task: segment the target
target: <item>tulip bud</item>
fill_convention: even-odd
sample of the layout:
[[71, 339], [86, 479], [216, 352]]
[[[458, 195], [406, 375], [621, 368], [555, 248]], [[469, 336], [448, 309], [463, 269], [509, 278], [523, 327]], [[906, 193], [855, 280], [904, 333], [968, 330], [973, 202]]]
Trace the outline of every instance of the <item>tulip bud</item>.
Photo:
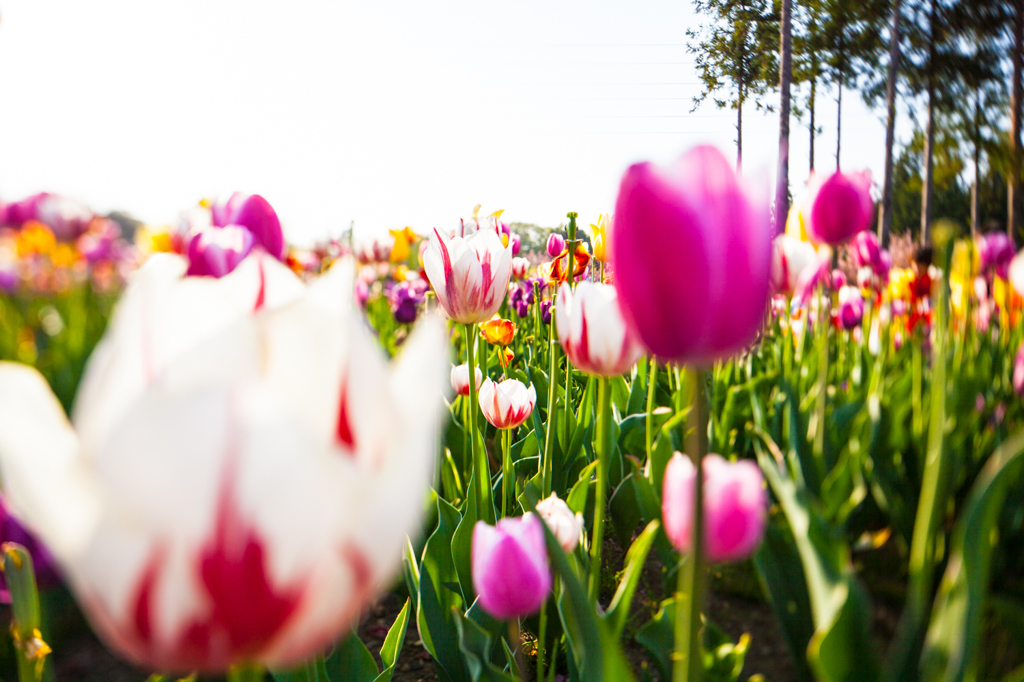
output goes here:
[[516, 329], [516, 327], [514, 323], [495, 314], [491, 319], [481, 325], [480, 330], [481, 336], [489, 343], [504, 347], [509, 345], [513, 341]]
[[581, 513], [573, 514], [568, 505], [553, 492], [549, 497], [536, 504], [536, 512], [546, 524], [558, 541], [563, 550], [569, 553], [575, 550], [579, 543], [584, 526], [584, 520]]
[[766, 193], [752, 193], [738, 178], [730, 162], [716, 148], [699, 145], [666, 170], [647, 163], [630, 166], [621, 181], [610, 243], [614, 280], [624, 318], [633, 326], [644, 346], [659, 357], [678, 362], [706, 363], [741, 350], [758, 335], [767, 305], [772, 251], [772, 231]]
[[512, 620], [536, 612], [541, 608], [551, 588], [551, 580], [543, 528], [536, 515], [528, 512], [521, 517], [500, 519], [495, 527], [478, 520], [473, 530], [471, 557], [472, 579], [481, 607], [497, 619]]
[[547, 243], [547, 253], [552, 259], [556, 258], [565, 250], [566, 244], [565, 238], [560, 233], [552, 233], [549, 237]]
[[[760, 543], [766, 527], [768, 502], [762, 474], [757, 465], [747, 459], [730, 463], [717, 454], [710, 454], [703, 458], [704, 480], [703, 496], [704, 504], [704, 543], [710, 562], [717, 563], [740, 560], [752, 554]], [[676, 452], [665, 469], [662, 507], [665, 532], [672, 544], [681, 552], [690, 552], [692, 541], [693, 493], [695, 472], [691, 459]]]
[[530, 262], [525, 258], [516, 257], [512, 259], [512, 275], [517, 279], [525, 278], [530, 266]]
[[[469, 387], [469, 373], [468, 364], [465, 363], [452, 367], [450, 376], [452, 388], [457, 395], [468, 396], [470, 392]], [[479, 388], [483, 382], [483, 374], [479, 367], [475, 367], [476, 386]]]
[[489, 423], [499, 429], [512, 429], [524, 423], [531, 415], [537, 399], [535, 388], [532, 384], [528, 387], [517, 379], [510, 379], [497, 383], [488, 378], [483, 381], [479, 391], [479, 401], [482, 412]]
[[208, 228], [193, 237], [190, 242], [188, 250], [189, 266], [186, 274], [192, 276], [210, 276], [219, 278], [231, 273], [252, 249], [254, 245], [254, 235], [247, 229], [238, 225], [229, 225], [219, 228]]
[[871, 177], [868, 171], [858, 173], [846, 174], [837, 171], [812, 189], [807, 226], [808, 235], [814, 241], [837, 245], [847, 241], [869, 226], [873, 215], [873, 201], [870, 194]]
[[624, 320], [618, 304], [618, 294], [613, 286], [584, 281], [580, 283], [574, 293], [567, 284], [562, 284], [558, 292], [558, 303], [556, 307], [556, 321], [559, 340], [568, 358], [576, 367], [589, 374], [608, 377], [620, 375], [629, 370], [643, 353], [643, 349]]

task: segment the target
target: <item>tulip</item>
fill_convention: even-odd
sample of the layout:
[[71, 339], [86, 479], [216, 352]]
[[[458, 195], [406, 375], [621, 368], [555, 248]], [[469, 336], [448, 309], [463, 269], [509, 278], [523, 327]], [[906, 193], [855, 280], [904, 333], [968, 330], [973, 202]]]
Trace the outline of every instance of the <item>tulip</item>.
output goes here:
[[838, 297], [839, 306], [838, 313], [839, 322], [844, 329], [850, 330], [858, 326], [861, 322], [864, 312], [864, 300], [861, 291], [858, 287], [844, 286], [839, 290]]
[[490, 344], [505, 347], [512, 343], [515, 334], [516, 328], [514, 323], [495, 314], [491, 319], [481, 325], [481, 336]]
[[[468, 364], [464, 363], [457, 366], [452, 366], [450, 377], [452, 387], [456, 394], [462, 396], [469, 396], [469, 375]], [[483, 374], [479, 367], [475, 367], [476, 384], [479, 385], [483, 382]]]
[[[11, 542], [16, 543], [26, 548], [31, 556], [36, 579], [39, 586], [43, 588], [54, 586], [60, 584], [60, 574], [55, 560], [48, 548], [31, 532], [27, 530], [21, 521], [11, 513], [2, 495], [0, 495], [0, 545]], [[6, 588], [6, 584], [2, 573], [0, 573], [0, 603], [10, 603], [10, 596]]]
[[549, 236], [546, 247], [548, 255], [553, 259], [558, 257], [566, 248], [566, 242], [564, 237], [558, 233], [553, 233]]
[[516, 257], [512, 259], [512, 276], [517, 279], [522, 279], [526, 276], [530, 266], [530, 262], [526, 258]]
[[394, 319], [401, 324], [411, 324], [415, 322], [420, 308], [425, 301], [427, 283], [420, 280], [399, 282], [392, 287], [388, 295], [389, 302]]
[[393, 243], [388, 258], [393, 263], [404, 263], [409, 257], [411, 252], [410, 247], [419, 237], [411, 228], [407, 226], [400, 230], [389, 230]]
[[775, 238], [773, 245], [771, 271], [771, 283], [773, 292], [792, 296], [796, 290], [800, 275], [808, 268], [814, 267], [819, 264], [820, 259], [814, 247], [809, 243], [784, 234]]
[[546, 299], [541, 302], [541, 315], [543, 324], [550, 325], [551, 321], [551, 314], [552, 300]]
[[1018, 295], [1024, 296], [1024, 249], [1012, 259], [1007, 270], [1007, 279]]
[[224, 227], [228, 225], [239, 225], [249, 230], [252, 234], [256, 244], [262, 247], [266, 252], [279, 260], [284, 260], [286, 253], [286, 245], [278, 216], [267, 200], [258, 194], [246, 195], [236, 192], [225, 202], [211, 205], [211, 219], [214, 227]]
[[857, 268], [868, 268], [877, 273], [882, 269], [882, 250], [874, 233], [866, 230], [857, 233], [853, 238], [850, 245], [850, 249], [853, 256], [854, 263]]
[[481, 409], [488, 422], [498, 429], [512, 429], [524, 423], [531, 415], [537, 399], [536, 392], [532, 384], [528, 387], [517, 379], [507, 379], [499, 383], [495, 383], [487, 377], [482, 383], [479, 390], [479, 401]]
[[1024, 341], [1018, 349], [1015, 357], [1012, 381], [1013, 389], [1016, 395], [1020, 396], [1024, 395]]
[[1013, 242], [1005, 232], [994, 232], [977, 237], [977, 246], [979, 254], [980, 268], [982, 272], [994, 272], [999, 276], [1006, 279], [1009, 266], [1015, 255], [1015, 250]]
[[512, 234], [510, 238], [510, 243], [512, 250], [513, 256], [518, 256], [521, 250], [521, 236], [518, 234]]
[[[574, 279], [578, 279], [586, 271], [591, 256], [582, 242], [577, 242], [573, 254], [573, 275]], [[566, 282], [568, 277], [568, 248], [561, 255], [552, 262], [549, 277], [556, 282]]]
[[772, 248], [772, 230], [766, 197], [757, 198], [741, 184], [728, 161], [715, 148], [704, 146], [689, 151], [669, 170], [644, 163], [631, 166], [624, 174], [617, 199], [611, 247], [611, 259], [622, 313], [638, 333], [643, 344], [657, 356], [679, 362], [705, 363], [740, 350], [756, 337], [767, 305]]
[[598, 224], [590, 224], [592, 234], [593, 256], [596, 260], [602, 263], [606, 261], [608, 227], [609, 221], [607, 215], [603, 214], [599, 216]]
[[437, 296], [438, 302], [452, 320], [465, 324], [473, 324], [486, 321], [497, 312], [506, 294], [511, 273], [511, 248], [502, 245], [500, 238], [491, 230], [480, 230], [465, 238], [451, 237], [436, 228], [431, 243], [424, 255], [423, 266], [429, 281]]
[[13, 511], [52, 551], [98, 633], [119, 653], [150, 669], [219, 672], [241, 662], [286, 668], [317, 654], [347, 630], [399, 567], [406, 536], [420, 527], [423, 497], [430, 484], [447, 353], [441, 322], [427, 320], [404, 341], [402, 354], [392, 370], [353, 305], [351, 261], [344, 261], [308, 287], [279, 262], [256, 250], [224, 278], [184, 278], [186, 260], [170, 253], [154, 255], [136, 272], [86, 370], [76, 401], [72, 427], [42, 376], [26, 366], [0, 363], [0, 475]]
[[550, 591], [552, 582], [541, 521], [533, 514], [528, 512], [521, 517], [500, 519], [495, 527], [479, 520], [473, 528], [471, 558], [473, 585], [482, 608], [494, 617], [503, 620], [513, 620], [538, 611], [544, 603]]
[[[736, 561], [752, 555], [760, 543], [766, 527], [768, 502], [762, 474], [757, 465], [747, 459], [730, 463], [717, 454], [710, 454], [703, 458], [704, 482], [704, 546], [711, 561], [717, 563]], [[681, 552], [690, 552], [691, 542], [695, 469], [690, 459], [676, 452], [665, 469], [662, 508], [665, 532], [672, 544]]]
[[209, 228], [195, 235], [190, 241], [188, 250], [189, 266], [186, 274], [192, 276], [209, 276], [220, 278], [232, 272], [251, 251], [255, 242], [253, 235], [248, 229], [237, 225], [230, 225], [220, 228]]
[[832, 287], [838, 291], [847, 285], [847, 278], [845, 273], [837, 268], [832, 270], [831, 277]]
[[623, 374], [631, 368], [643, 353], [643, 349], [622, 316], [618, 303], [618, 294], [614, 286], [584, 281], [573, 292], [567, 284], [562, 284], [558, 292], [558, 300], [555, 311], [557, 329], [560, 343], [570, 361], [583, 372], [599, 376], [611, 377]]
[[826, 179], [812, 182], [811, 193], [806, 219], [807, 233], [812, 241], [836, 245], [847, 242], [857, 234], [868, 227], [873, 217], [873, 201], [870, 194], [871, 177], [869, 172], [846, 174], [837, 171]]
[[574, 514], [565, 502], [552, 492], [550, 496], [536, 505], [536, 512], [549, 528], [565, 552], [570, 553], [579, 545], [584, 525], [583, 513]]

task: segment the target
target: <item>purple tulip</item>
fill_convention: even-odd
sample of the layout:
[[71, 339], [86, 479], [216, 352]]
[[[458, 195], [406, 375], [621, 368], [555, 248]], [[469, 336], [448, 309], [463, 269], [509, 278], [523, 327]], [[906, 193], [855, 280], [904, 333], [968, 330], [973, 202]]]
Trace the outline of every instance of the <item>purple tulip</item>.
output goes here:
[[993, 271], [1003, 279], [1007, 279], [1009, 266], [1016, 253], [1014, 244], [1010, 237], [1004, 232], [993, 232], [984, 235], [980, 235], [977, 239], [977, 248], [979, 253], [980, 267], [981, 272]]
[[230, 225], [239, 225], [248, 229], [252, 234], [256, 243], [277, 259], [283, 260], [286, 252], [286, 246], [279, 218], [267, 200], [256, 194], [247, 196], [236, 191], [226, 202], [214, 204], [211, 208], [212, 223], [216, 227], [224, 227]]
[[1012, 381], [1014, 393], [1018, 396], [1024, 395], [1024, 342], [1022, 342], [1016, 354], [1014, 362], [1014, 367]]
[[[0, 495], [0, 543], [13, 542], [24, 546], [29, 552], [32, 558], [34, 570], [39, 587], [44, 588], [59, 584], [61, 580], [56, 561], [49, 551], [15, 516], [11, 514], [2, 495]], [[2, 572], [0, 572], [0, 603], [10, 603], [10, 598]]]
[[0, 209], [0, 225], [19, 228], [26, 222], [30, 220], [38, 220], [38, 209], [39, 203], [50, 195], [47, 193], [39, 193], [28, 197], [20, 201], [3, 205]]
[[768, 302], [773, 233], [766, 194], [758, 195], [745, 186], [723, 155], [711, 146], [699, 146], [688, 152], [670, 168], [659, 168], [647, 162], [628, 168], [620, 184], [610, 245], [614, 282], [625, 319], [634, 327], [644, 345], [654, 354], [670, 361], [705, 363], [732, 354], [751, 342], [759, 330]]
[[812, 189], [807, 225], [808, 235], [815, 241], [837, 245], [846, 242], [869, 226], [873, 215], [873, 201], [870, 194], [871, 177], [869, 172], [846, 174], [837, 171]]
[[551, 323], [551, 314], [552, 300], [546, 299], [541, 302], [541, 316], [543, 324], [548, 325]]
[[418, 283], [405, 281], [398, 283], [391, 288], [388, 294], [388, 298], [394, 318], [398, 322], [404, 324], [412, 324], [416, 320], [419, 308], [425, 301], [425, 288]]
[[478, 520], [473, 530], [471, 551], [472, 579], [481, 607], [497, 619], [511, 620], [534, 613], [541, 608], [551, 588], [551, 580], [542, 522], [533, 514], [528, 512], [521, 517], [500, 519], [495, 527]]
[[188, 249], [189, 266], [186, 274], [192, 276], [210, 276], [219, 278], [231, 273], [251, 251], [255, 242], [253, 234], [247, 228], [237, 225], [229, 225], [224, 227], [209, 228], [192, 237]]
[[[704, 489], [704, 545], [711, 563], [734, 561], [750, 556], [759, 545], [764, 533], [767, 521], [768, 502], [762, 474], [757, 465], [747, 459], [730, 463], [717, 454], [709, 454], [703, 459]], [[669, 462], [664, 474], [662, 511], [665, 531], [672, 544], [681, 552], [689, 552], [692, 545], [694, 466], [689, 457], [676, 453]]]
[[531, 281], [526, 281], [514, 288], [513, 287], [509, 302], [519, 318], [525, 318], [529, 313], [529, 306], [533, 304], [535, 299], [533, 287]]
[[90, 227], [77, 241], [77, 248], [90, 264], [102, 261], [115, 261], [118, 252], [117, 242], [121, 235], [120, 226], [114, 221], [107, 219], [97, 219]]
[[547, 253], [552, 258], [557, 258], [564, 250], [566, 246], [566, 240], [560, 233], [552, 233], [549, 237], [547, 243]]
[[839, 290], [838, 299], [839, 303], [838, 314], [838, 320], [842, 327], [847, 330], [851, 330], [861, 324], [864, 312], [864, 300], [860, 289], [856, 287], [844, 286]]

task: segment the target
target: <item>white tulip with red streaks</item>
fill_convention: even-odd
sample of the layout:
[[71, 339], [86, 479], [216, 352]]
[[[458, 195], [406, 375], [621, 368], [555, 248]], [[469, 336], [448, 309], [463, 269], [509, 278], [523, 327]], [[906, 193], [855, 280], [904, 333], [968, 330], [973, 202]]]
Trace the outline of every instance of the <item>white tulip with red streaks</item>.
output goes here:
[[643, 354], [644, 349], [620, 312], [617, 290], [611, 285], [582, 281], [573, 292], [564, 282], [559, 289], [555, 309], [556, 324], [560, 343], [570, 361], [583, 372], [594, 375], [612, 377], [626, 373]]
[[459, 323], [472, 324], [487, 321], [498, 311], [505, 297], [512, 269], [512, 247], [503, 245], [501, 238], [493, 229], [482, 229], [466, 237], [451, 237], [443, 230], [435, 229], [429, 246], [424, 254], [423, 264], [427, 277], [437, 296], [438, 302], [451, 319]]

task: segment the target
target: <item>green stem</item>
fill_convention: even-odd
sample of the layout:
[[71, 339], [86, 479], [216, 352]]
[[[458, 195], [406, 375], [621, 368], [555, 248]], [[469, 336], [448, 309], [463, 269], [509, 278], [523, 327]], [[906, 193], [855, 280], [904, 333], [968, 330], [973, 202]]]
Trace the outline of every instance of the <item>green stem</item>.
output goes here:
[[567, 258], [566, 280], [569, 284], [570, 289], [574, 289], [575, 280], [574, 273], [574, 255], [576, 243], [576, 235], [577, 231], [576, 220], [578, 213], [570, 211], [567, 215], [569, 222], [567, 232], [568, 239], [567, 244], [568, 253]]
[[692, 408], [689, 416], [687, 448], [695, 469], [691, 539], [692, 545], [689, 558], [679, 570], [676, 598], [675, 645], [672, 682], [699, 682], [703, 667], [700, 646], [701, 609], [704, 586], [705, 559], [704, 554], [703, 474], [702, 461], [707, 449], [707, 409], [702, 396], [706, 372], [702, 369], [694, 368], [686, 374], [690, 380], [690, 399]]
[[652, 355], [648, 360], [649, 365], [648, 384], [648, 390], [646, 408], [645, 424], [646, 434], [646, 452], [647, 466], [651, 468], [653, 443], [653, 414], [657, 376], [657, 360]]
[[240, 664], [233, 667], [228, 671], [227, 678], [227, 682], [261, 682], [264, 678], [264, 669], [257, 664]]
[[487, 513], [490, 488], [490, 477], [486, 453], [478, 441], [477, 416], [479, 405], [475, 375], [475, 359], [474, 355], [475, 325], [471, 324], [465, 324], [464, 329], [466, 335], [467, 355], [467, 360], [469, 368], [469, 415], [470, 449], [477, 480], [477, 486], [478, 518], [493, 521]]
[[545, 649], [545, 643], [547, 624], [547, 599], [541, 607], [539, 619], [539, 632], [537, 645], [536, 664], [536, 679], [540, 681], [544, 681]]
[[608, 469], [612, 445], [610, 441], [611, 429], [611, 408], [609, 379], [600, 376], [598, 386], [598, 411], [597, 438], [598, 461], [592, 536], [589, 596], [592, 602], [597, 603], [599, 593], [601, 570], [601, 552], [602, 548], [605, 504]]
[[[507, 503], [511, 494], [514, 494], [512, 467], [511, 452], [511, 429], [504, 429], [500, 432], [502, 437], [503, 459], [502, 494], [502, 517], [508, 517], [508, 510]], [[514, 503], [512, 509], [514, 513]]]
[[557, 388], [558, 343], [554, 331], [555, 326], [553, 317], [549, 329], [549, 359], [547, 415], [547, 421], [544, 458], [543, 485], [543, 493], [545, 497], [551, 495], [553, 483], [553, 461], [555, 441], [556, 416], [555, 411]]

